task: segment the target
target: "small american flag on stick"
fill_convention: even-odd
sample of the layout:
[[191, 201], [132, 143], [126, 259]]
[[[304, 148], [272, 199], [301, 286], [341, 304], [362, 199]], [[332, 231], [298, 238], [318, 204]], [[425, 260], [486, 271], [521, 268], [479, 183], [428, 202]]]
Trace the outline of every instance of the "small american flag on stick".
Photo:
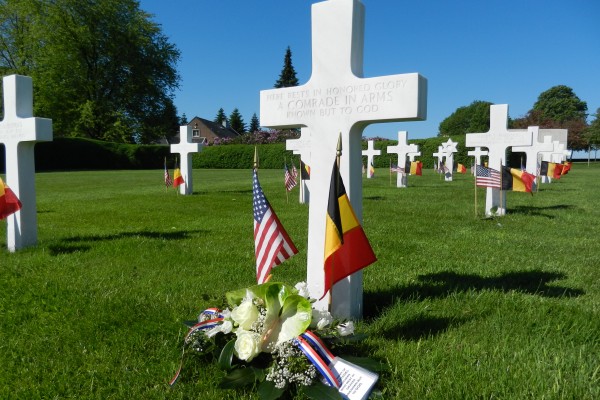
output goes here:
[[164, 178], [165, 186], [167, 187], [171, 187], [173, 183], [173, 182], [169, 174], [167, 167], [166, 159], [165, 157], [164, 168]]
[[257, 284], [264, 283], [273, 267], [278, 265], [298, 252], [296, 248], [268, 202], [259, 183], [256, 169], [254, 169], [253, 178], [253, 197], [255, 253], [256, 263]]
[[287, 191], [291, 191], [297, 184], [296, 177], [292, 172], [291, 174], [288, 168], [286, 163], [285, 165], [285, 174], [284, 178], [285, 184]]
[[476, 186], [481, 187], [500, 188], [501, 183], [501, 179], [500, 172], [496, 170], [479, 165], [476, 165]]

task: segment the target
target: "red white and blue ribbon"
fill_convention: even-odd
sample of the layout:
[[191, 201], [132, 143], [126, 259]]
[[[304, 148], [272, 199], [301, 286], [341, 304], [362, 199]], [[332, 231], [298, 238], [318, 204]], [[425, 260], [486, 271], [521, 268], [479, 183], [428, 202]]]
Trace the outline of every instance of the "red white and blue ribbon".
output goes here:
[[317, 335], [310, 331], [307, 331], [301, 335], [305, 339], [306, 339], [321, 356], [323, 358], [324, 358], [328, 365], [333, 362], [335, 357], [329, 350], [322, 341]]
[[310, 332], [309, 338], [305, 339], [307, 332], [301, 335], [296, 338], [296, 343], [299, 348], [306, 356], [309, 360], [317, 369], [325, 379], [325, 380], [329, 385], [339, 389], [341, 385], [338, 379], [329, 367], [329, 356], [325, 356], [328, 362], [324, 361], [316, 350], [312, 347], [311, 342], [315, 337], [317, 340], [317, 347], [318, 349], [321, 345], [325, 352], [325, 354], [331, 355], [333, 360], [333, 355], [327, 350], [318, 337]]
[[[185, 337], [186, 342], [193, 333], [199, 330], [205, 330], [210, 329], [218, 325], [223, 321], [224, 317], [220, 314], [220, 310], [213, 308], [209, 308], [211, 309], [204, 310], [201, 314], [216, 316], [218, 318], [214, 318], [200, 322], [190, 328]], [[180, 365], [174, 377], [169, 381], [169, 385], [172, 387], [177, 381], [180, 375], [183, 365], [183, 357], [185, 353], [185, 345], [182, 351], [182, 356], [181, 360]]]

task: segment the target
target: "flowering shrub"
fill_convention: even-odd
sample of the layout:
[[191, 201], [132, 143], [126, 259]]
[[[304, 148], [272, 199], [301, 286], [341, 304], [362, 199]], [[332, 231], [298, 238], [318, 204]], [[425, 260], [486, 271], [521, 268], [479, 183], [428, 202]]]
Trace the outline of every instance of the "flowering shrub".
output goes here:
[[234, 138], [215, 138], [213, 144], [214, 145], [241, 144], [267, 144], [284, 142], [288, 139], [296, 139], [300, 137], [299, 130], [290, 129], [286, 130], [278, 130], [272, 129], [262, 130], [263, 129], [250, 133], [246, 133]]
[[[191, 328], [184, 339], [184, 354], [213, 355], [220, 367], [228, 372], [220, 384], [220, 388], [229, 389], [247, 385], [257, 385], [261, 399], [277, 399], [288, 390], [302, 393], [309, 398], [320, 399], [331, 399], [342, 398], [339, 391], [340, 383], [326, 365], [336, 359], [325, 346], [325, 342], [332, 344], [354, 334], [354, 326], [352, 322], [337, 323], [328, 311], [314, 310], [305, 283], [299, 283], [293, 288], [284, 284], [270, 282], [226, 293], [228, 307], [223, 310], [211, 308], [200, 313], [198, 320], [188, 324]], [[170, 384], [175, 383], [181, 372], [181, 367]], [[323, 358], [328, 357], [328, 363], [322, 360], [317, 352], [324, 353]]]

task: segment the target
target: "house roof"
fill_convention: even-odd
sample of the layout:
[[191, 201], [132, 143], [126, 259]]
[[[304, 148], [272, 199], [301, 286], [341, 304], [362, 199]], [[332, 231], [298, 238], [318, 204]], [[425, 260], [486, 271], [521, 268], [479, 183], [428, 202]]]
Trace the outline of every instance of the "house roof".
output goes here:
[[216, 135], [222, 138], [234, 138], [240, 135], [237, 131], [228, 126], [224, 126], [215, 122], [201, 118], [196, 116], [188, 124], [188, 126], [193, 125], [195, 120], [199, 120]]

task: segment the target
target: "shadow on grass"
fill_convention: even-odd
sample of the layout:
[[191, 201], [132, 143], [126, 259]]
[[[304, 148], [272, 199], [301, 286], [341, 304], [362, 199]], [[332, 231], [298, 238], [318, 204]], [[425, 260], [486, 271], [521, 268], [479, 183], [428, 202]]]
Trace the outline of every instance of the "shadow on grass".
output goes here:
[[517, 206], [513, 209], [507, 210], [508, 214], [521, 214], [535, 216], [540, 216], [545, 217], [554, 220], [555, 216], [544, 213], [543, 211], [561, 210], [571, 210], [577, 208], [572, 205], [562, 205], [557, 205], [544, 207], [528, 206]]
[[386, 328], [382, 330], [378, 330], [378, 335], [390, 340], [404, 340], [417, 341], [420, 339], [440, 334], [452, 328], [467, 322], [467, 319], [461, 319], [441, 317], [434, 317], [421, 314], [416, 316], [397, 325]]
[[387, 198], [383, 196], [366, 196], [365, 195], [364, 200], [376, 200], [374, 201], [384, 200]]
[[189, 237], [193, 234], [204, 233], [209, 232], [205, 230], [189, 230], [187, 231], [171, 231], [167, 232], [149, 231], [125, 232], [103, 235], [98, 235], [76, 236], [60, 240], [59, 244], [51, 245], [47, 246], [51, 255], [55, 256], [61, 254], [69, 254], [77, 252], [81, 252], [90, 250], [92, 246], [85, 244], [74, 244], [72, 243], [93, 242], [116, 240], [130, 238], [160, 239], [167, 240], [174, 240], [185, 239]]
[[557, 286], [549, 286], [551, 282], [566, 278], [566, 274], [533, 270], [507, 273], [496, 277], [483, 277], [472, 274], [461, 274], [449, 271], [418, 276], [419, 283], [377, 292], [365, 292], [364, 297], [365, 318], [374, 318], [385, 308], [389, 307], [399, 300], [404, 300], [445, 297], [453, 293], [472, 291], [495, 290], [505, 292], [515, 291], [522, 293], [547, 297], [576, 297], [584, 294], [584, 290]]

